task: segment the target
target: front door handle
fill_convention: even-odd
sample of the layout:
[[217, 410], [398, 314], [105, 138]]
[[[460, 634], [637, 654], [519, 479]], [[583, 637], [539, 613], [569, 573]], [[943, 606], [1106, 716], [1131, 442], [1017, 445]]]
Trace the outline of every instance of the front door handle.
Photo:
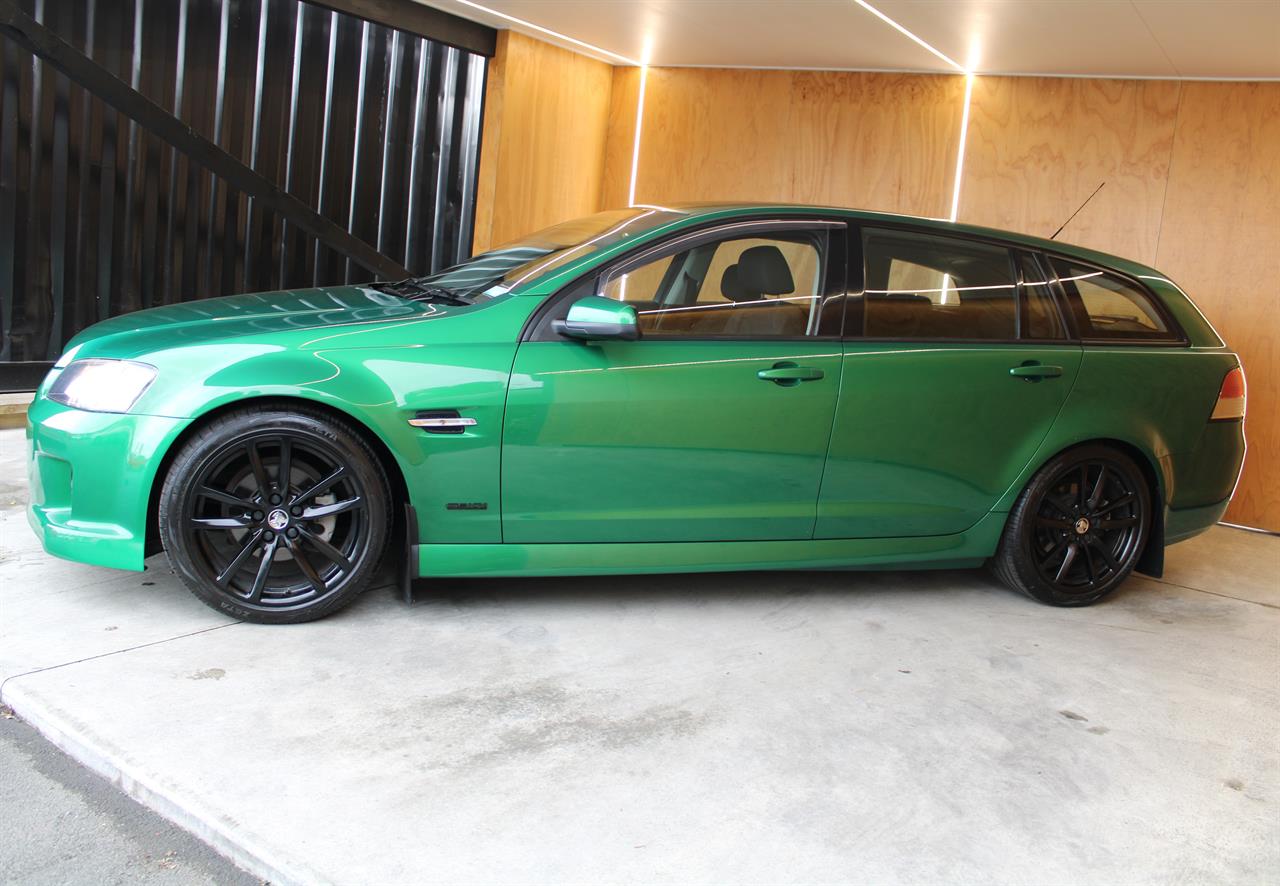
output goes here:
[[781, 362], [776, 364], [771, 368], [758, 371], [757, 376], [760, 380], [771, 381], [781, 386], [793, 386], [805, 381], [817, 380], [823, 378], [825, 374], [822, 370], [816, 368], [801, 366], [788, 362]]
[[1063, 367], [1054, 365], [1044, 365], [1033, 361], [1029, 361], [1017, 366], [1013, 367], [1008, 371], [1011, 376], [1031, 381], [1038, 381], [1042, 379], [1059, 377], [1063, 375]]

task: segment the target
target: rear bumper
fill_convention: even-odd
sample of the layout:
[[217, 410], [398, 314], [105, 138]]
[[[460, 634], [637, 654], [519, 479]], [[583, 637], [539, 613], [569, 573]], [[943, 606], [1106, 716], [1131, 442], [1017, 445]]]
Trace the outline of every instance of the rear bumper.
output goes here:
[[1209, 422], [1195, 448], [1187, 455], [1176, 460], [1176, 468], [1170, 505], [1174, 510], [1195, 509], [1221, 504], [1230, 498], [1240, 475], [1245, 452], [1244, 424], [1239, 420]]
[[1167, 509], [1165, 520], [1165, 544], [1171, 544], [1191, 538], [1206, 531], [1221, 520], [1230, 502], [1230, 497], [1218, 503], [1193, 508]]
[[28, 474], [30, 486], [29, 522], [48, 554], [96, 565], [142, 570], [150, 494], [162, 456], [190, 420], [151, 416], [96, 413], [70, 409], [38, 396], [28, 411]]
[[1208, 422], [1196, 447], [1188, 456], [1176, 460], [1169, 505], [1165, 515], [1165, 543], [1171, 544], [1200, 534], [1221, 520], [1229, 504], [1240, 473], [1245, 453], [1245, 441], [1242, 422], [1238, 421]]

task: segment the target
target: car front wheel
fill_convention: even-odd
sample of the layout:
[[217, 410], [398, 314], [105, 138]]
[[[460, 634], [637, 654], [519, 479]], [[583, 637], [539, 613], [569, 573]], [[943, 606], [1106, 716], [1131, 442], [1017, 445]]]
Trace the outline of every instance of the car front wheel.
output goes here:
[[177, 455], [166, 477], [159, 503], [159, 528], [170, 563], [183, 582], [205, 603], [240, 620], [262, 623], [294, 623], [318, 619], [347, 605], [370, 584], [389, 536], [390, 496], [387, 481], [375, 455], [355, 430], [342, 421], [304, 407], [295, 410], [264, 406], [240, 409], [217, 418], [195, 434]]
[[1105, 446], [1086, 446], [1060, 454], [1036, 473], [1011, 512], [991, 569], [1005, 584], [1041, 602], [1059, 606], [1091, 605], [1116, 589], [1132, 572], [1146, 544], [1150, 522], [1151, 498], [1146, 481], [1136, 464], [1122, 452]]

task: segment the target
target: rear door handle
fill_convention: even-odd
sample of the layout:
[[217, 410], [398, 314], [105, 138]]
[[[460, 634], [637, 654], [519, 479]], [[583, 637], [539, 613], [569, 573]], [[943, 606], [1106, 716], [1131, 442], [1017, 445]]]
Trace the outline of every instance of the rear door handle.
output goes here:
[[793, 386], [805, 381], [817, 380], [823, 378], [825, 374], [822, 370], [811, 367], [799, 366], [793, 363], [784, 362], [776, 364], [771, 368], [758, 371], [757, 376], [760, 380], [771, 381], [781, 386]]
[[1047, 378], [1055, 378], [1063, 375], [1063, 367], [1054, 365], [1044, 365], [1030, 361], [1021, 365], [1010, 368], [1009, 375], [1031, 381], [1036, 381]]

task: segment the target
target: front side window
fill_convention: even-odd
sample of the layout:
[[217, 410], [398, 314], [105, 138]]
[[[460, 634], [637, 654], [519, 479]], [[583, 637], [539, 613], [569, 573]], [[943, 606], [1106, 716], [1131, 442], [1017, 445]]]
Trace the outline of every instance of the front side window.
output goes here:
[[953, 237], [866, 227], [863, 232], [863, 248], [866, 273], [864, 335], [871, 338], [920, 339], [1011, 340], [1018, 336], [1016, 295], [1018, 290], [1008, 249], [1002, 247]]
[[623, 269], [606, 277], [598, 294], [634, 305], [643, 337], [740, 338], [800, 337], [818, 334], [822, 309], [828, 236], [826, 229], [749, 235], [709, 241]]
[[1171, 341], [1179, 337], [1164, 320], [1147, 293], [1134, 284], [1118, 276], [1089, 266], [1079, 265], [1067, 260], [1055, 257], [1049, 259], [1055, 275], [1062, 287], [1072, 308], [1082, 338], [1095, 339]]

